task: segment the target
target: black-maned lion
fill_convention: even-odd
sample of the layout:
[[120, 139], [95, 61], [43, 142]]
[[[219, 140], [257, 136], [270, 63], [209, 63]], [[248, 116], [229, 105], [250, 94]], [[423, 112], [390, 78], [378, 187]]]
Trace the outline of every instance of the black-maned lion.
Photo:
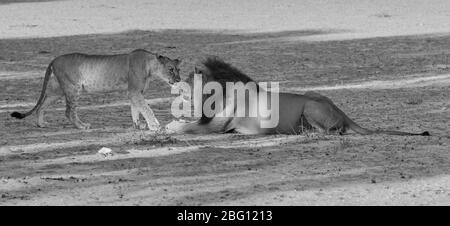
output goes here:
[[[291, 93], [279, 93], [279, 120], [277, 125], [272, 128], [261, 128], [261, 117], [216, 117], [217, 115], [210, 117], [203, 114], [199, 120], [191, 122], [173, 121], [166, 126], [167, 132], [182, 133], [217, 133], [236, 132], [246, 134], [299, 134], [303, 132], [314, 128], [327, 133], [333, 132], [341, 134], [345, 133], [349, 128], [359, 134], [417, 135], [429, 136], [429, 132], [417, 133], [412, 133], [396, 131], [378, 130], [371, 130], [361, 127], [352, 120], [342, 111], [328, 98], [315, 92], [306, 92], [304, 95]], [[251, 78], [230, 65], [215, 57], [210, 57], [195, 67], [194, 72], [191, 72], [185, 81], [192, 87], [194, 74], [198, 74], [202, 76], [203, 85], [212, 81], [220, 83], [224, 91], [222, 104], [233, 103], [224, 108], [235, 112], [241, 108], [248, 108], [252, 106], [252, 102], [258, 101], [260, 98], [252, 98], [247, 95], [246, 100], [244, 105], [240, 105], [233, 101], [226, 98], [236, 98], [236, 96], [230, 95], [226, 95], [226, 82], [241, 82], [245, 84], [249, 82], [254, 82]], [[269, 92], [256, 85], [256, 92]], [[203, 94], [201, 104], [212, 94]]]
[[140, 127], [139, 122], [139, 114], [143, 115], [150, 130], [155, 130], [159, 129], [159, 123], [152, 110], [145, 101], [143, 94], [150, 78], [155, 76], [170, 84], [173, 84], [180, 81], [179, 70], [178, 66], [180, 62], [178, 59], [173, 59], [143, 50], [138, 49], [126, 54], [108, 55], [91, 55], [79, 53], [73, 53], [56, 57], [48, 66], [45, 75], [42, 91], [35, 107], [26, 113], [13, 112], [10, 116], [21, 119], [27, 117], [36, 111], [37, 115], [37, 124], [40, 128], [45, 126], [44, 115], [44, 111], [48, 106], [64, 96], [66, 101], [66, 116], [78, 129], [88, 129], [90, 125], [81, 121], [78, 116], [77, 112], [78, 100], [82, 91], [90, 93], [93, 92], [104, 92], [128, 89], [128, 96], [131, 101], [131, 113], [134, 127]]

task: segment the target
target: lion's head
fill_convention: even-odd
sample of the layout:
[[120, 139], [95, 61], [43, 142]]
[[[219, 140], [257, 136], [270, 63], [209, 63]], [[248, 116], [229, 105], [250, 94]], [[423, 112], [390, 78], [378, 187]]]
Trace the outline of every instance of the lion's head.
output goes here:
[[181, 79], [179, 73], [179, 68], [180, 60], [178, 59], [172, 59], [168, 57], [157, 54], [156, 57], [159, 63], [161, 64], [160, 73], [158, 73], [162, 79], [170, 84], [173, 84], [180, 81]]
[[[186, 96], [183, 98], [187, 101], [194, 101], [188, 98], [194, 97], [194, 75], [201, 76], [202, 86], [203, 88], [207, 82], [218, 82], [222, 86], [223, 94], [224, 99], [226, 95], [226, 83], [231, 82], [235, 83], [237, 82], [241, 82], [245, 84], [249, 82], [255, 81], [234, 67], [215, 56], [211, 56], [200, 62], [195, 65], [194, 70], [189, 73], [186, 79], [182, 80], [185, 82], [191, 87], [191, 92], [192, 92], [190, 96]], [[203, 104], [212, 94], [203, 94], [201, 103]], [[202, 122], [210, 120], [211, 119], [203, 115]]]

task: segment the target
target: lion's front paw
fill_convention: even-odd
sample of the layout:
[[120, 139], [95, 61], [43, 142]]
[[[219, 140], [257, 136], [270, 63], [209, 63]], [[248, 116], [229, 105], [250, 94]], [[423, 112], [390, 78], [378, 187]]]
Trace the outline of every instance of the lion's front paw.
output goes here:
[[149, 132], [154, 133], [160, 133], [162, 129], [161, 128], [161, 127], [154, 125], [155, 126], [150, 126], [148, 129]]
[[183, 127], [186, 123], [185, 121], [179, 120], [173, 120], [173, 121], [166, 125], [165, 127], [165, 131], [168, 133], [174, 133], [181, 132]]
[[143, 130], [147, 129], [147, 125], [146, 123], [142, 121], [137, 121], [139, 122], [133, 123], [133, 128], [139, 130]]
[[75, 126], [79, 129], [86, 130], [90, 129], [91, 127], [92, 126], [88, 123], [77, 123]]

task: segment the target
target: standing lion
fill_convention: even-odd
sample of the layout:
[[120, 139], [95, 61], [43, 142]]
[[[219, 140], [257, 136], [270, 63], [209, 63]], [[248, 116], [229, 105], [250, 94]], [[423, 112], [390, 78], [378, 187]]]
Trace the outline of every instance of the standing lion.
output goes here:
[[150, 107], [146, 103], [143, 95], [148, 81], [150, 77], [156, 76], [169, 84], [173, 84], [180, 81], [179, 70], [178, 66], [180, 62], [178, 59], [173, 60], [164, 56], [139, 49], [126, 54], [108, 55], [91, 55], [79, 53], [73, 53], [56, 57], [47, 68], [41, 94], [34, 108], [25, 113], [13, 112], [10, 116], [20, 119], [27, 117], [36, 111], [37, 115], [37, 125], [45, 128], [44, 111], [48, 106], [64, 96], [66, 101], [66, 116], [78, 129], [86, 129], [90, 128], [90, 124], [82, 122], [79, 118], [77, 112], [78, 100], [82, 91], [89, 92], [103, 92], [127, 89], [131, 104], [131, 112], [134, 128], [139, 127], [139, 114], [143, 115], [150, 130], [155, 130], [159, 129], [159, 123]]

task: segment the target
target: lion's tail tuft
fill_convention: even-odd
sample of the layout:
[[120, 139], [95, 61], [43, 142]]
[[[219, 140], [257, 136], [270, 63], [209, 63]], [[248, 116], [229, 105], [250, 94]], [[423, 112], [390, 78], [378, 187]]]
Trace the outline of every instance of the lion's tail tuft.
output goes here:
[[22, 119], [26, 117], [26, 115], [22, 113], [18, 112], [13, 112], [12, 114], [11, 112], [11, 117], [18, 118], [18, 119]]
[[34, 108], [29, 111], [25, 113], [23, 113], [15, 112], [11, 113], [11, 117], [22, 119], [30, 115], [39, 108], [42, 104], [45, 98], [47, 85], [49, 80], [52, 73], [52, 66], [53, 62], [51, 62], [47, 68], [44, 79], [44, 83], [42, 89], [41, 94], [37, 103], [34, 107]]

